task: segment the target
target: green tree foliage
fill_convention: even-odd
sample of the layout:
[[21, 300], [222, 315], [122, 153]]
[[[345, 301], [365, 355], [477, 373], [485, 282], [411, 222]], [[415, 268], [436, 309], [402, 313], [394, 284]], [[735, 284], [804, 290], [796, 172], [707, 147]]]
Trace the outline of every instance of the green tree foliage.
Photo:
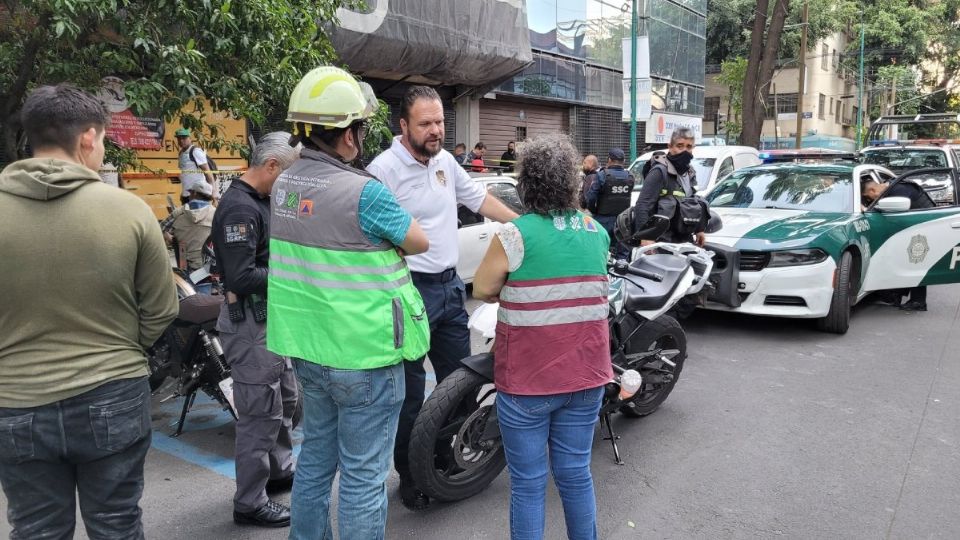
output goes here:
[[[718, 64], [736, 57], [748, 57], [751, 37], [751, 27], [757, 5], [757, 0], [711, 0], [708, 7], [707, 24], [707, 64]], [[808, 40], [811, 50], [816, 41], [837, 30], [845, 23], [838, 8], [840, 4], [834, 0], [809, 0], [808, 24], [809, 28]], [[803, 0], [791, 0], [788, 4], [787, 15], [779, 42], [778, 55], [781, 64], [795, 64], [800, 43]]]
[[738, 57], [733, 59], [722, 62], [720, 75], [717, 80], [729, 88], [731, 116], [726, 122], [726, 134], [729, 140], [738, 140], [742, 131], [743, 95], [743, 86], [747, 68], [747, 58]]
[[[337, 6], [354, 3], [349, 0], [314, 0], [306, 3], [289, 0], [200, 0], [188, 2], [177, 0], [23, 0], [0, 2], [0, 21], [9, 18], [9, 24], [0, 24], [0, 124], [7, 161], [16, 159], [23, 142], [19, 134], [19, 111], [26, 93], [36, 85], [69, 82], [95, 90], [104, 76], [117, 76], [125, 81], [124, 91], [135, 114], [150, 112], [194, 129], [205, 127], [214, 137], [203, 143], [216, 149], [226, 144], [207, 114], [202, 97], [207, 98], [214, 108], [261, 124], [270, 110], [285, 108], [289, 93], [305, 71], [333, 61], [335, 54], [322, 23], [334, 20]], [[132, 156], [113, 153], [122, 162]], [[180, 114], [185, 107], [189, 114]]]

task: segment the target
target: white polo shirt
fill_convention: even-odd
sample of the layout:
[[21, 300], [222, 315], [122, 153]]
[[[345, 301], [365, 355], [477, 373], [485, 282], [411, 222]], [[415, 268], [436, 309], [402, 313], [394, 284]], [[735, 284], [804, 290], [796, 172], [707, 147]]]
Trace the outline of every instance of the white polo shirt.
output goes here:
[[391, 190], [401, 206], [417, 220], [430, 242], [429, 250], [425, 253], [406, 257], [410, 270], [427, 273], [438, 273], [457, 266], [459, 255], [457, 202], [474, 212], [478, 212], [486, 197], [486, 191], [481, 184], [473, 180], [448, 151], [442, 150], [425, 165], [417, 161], [400, 142], [401, 136], [396, 136], [390, 149], [382, 153], [367, 166], [367, 170]]

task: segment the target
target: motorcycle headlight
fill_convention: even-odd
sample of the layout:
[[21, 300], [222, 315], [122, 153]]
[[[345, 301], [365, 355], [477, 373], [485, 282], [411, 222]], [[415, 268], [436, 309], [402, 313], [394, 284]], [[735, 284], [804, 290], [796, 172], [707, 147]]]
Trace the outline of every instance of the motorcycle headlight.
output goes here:
[[823, 250], [816, 247], [811, 249], [800, 249], [771, 252], [771, 258], [768, 267], [779, 267], [796, 266], [816, 264], [825, 261], [829, 255]]

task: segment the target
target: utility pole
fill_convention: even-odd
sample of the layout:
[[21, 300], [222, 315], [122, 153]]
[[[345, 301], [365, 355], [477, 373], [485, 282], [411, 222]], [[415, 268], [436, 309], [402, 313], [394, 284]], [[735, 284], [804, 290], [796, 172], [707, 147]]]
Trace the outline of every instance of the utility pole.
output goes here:
[[858, 115], [857, 122], [855, 150], [860, 151], [862, 140], [863, 120], [865, 112], [863, 105], [864, 81], [864, 33], [863, 12], [861, 9], [860, 34], [860, 47], [859, 70], [858, 97]]
[[807, 46], [808, 24], [808, 1], [805, 0], [803, 8], [801, 41], [799, 53], [799, 67], [798, 72], [799, 76], [798, 85], [795, 147], [800, 150], [802, 141], [803, 103], [805, 88], [806, 62]]
[[773, 97], [774, 119], [774, 132], [775, 144], [774, 148], [779, 150], [780, 146], [779, 136], [780, 134], [779, 118], [778, 101], [778, 97], [776, 91], [776, 83], [771, 83]]
[[637, 0], [632, 0], [631, 21], [631, 79], [630, 84], [631, 88], [630, 92], [631, 96], [630, 103], [631, 114], [630, 129], [630, 162], [631, 164], [637, 159], [637, 51], [637, 35], [638, 27]]

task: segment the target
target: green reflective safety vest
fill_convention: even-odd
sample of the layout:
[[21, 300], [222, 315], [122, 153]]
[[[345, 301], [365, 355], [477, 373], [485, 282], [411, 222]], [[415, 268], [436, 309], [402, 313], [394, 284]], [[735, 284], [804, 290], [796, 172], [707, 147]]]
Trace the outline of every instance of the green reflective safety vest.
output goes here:
[[423, 357], [429, 347], [429, 326], [422, 298], [412, 283], [406, 262], [389, 242], [373, 245], [360, 228], [358, 214], [361, 192], [370, 178], [322, 153], [305, 149], [297, 162], [280, 176], [273, 189], [268, 289], [267, 344], [271, 352], [341, 369], [373, 369]]

